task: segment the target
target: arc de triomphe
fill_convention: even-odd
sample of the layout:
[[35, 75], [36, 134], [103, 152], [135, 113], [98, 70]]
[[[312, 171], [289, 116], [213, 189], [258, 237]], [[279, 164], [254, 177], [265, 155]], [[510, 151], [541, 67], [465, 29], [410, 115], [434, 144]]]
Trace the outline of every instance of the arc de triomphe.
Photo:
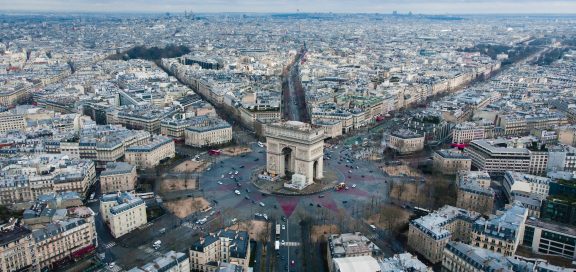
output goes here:
[[298, 121], [286, 121], [266, 125], [265, 129], [265, 133], [267, 144], [267, 172], [273, 175], [286, 176], [286, 174], [299, 174], [305, 176], [307, 183], [312, 183], [315, 179], [319, 179], [323, 178], [323, 163], [324, 133], [323, 129]]

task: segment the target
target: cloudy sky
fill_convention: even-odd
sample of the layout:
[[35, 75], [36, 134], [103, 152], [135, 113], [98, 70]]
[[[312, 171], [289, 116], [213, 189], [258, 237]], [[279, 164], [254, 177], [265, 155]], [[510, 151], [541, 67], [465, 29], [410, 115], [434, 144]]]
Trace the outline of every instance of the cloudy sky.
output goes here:
[[182, 12], [187, 9], [196, 12], [294, 12], [298, 10], [302, 12], [370, 12], [389, 13], [395, 10], [404, 13], [410, 11], [414, 13], [439, 14], [459, 13], [464, 14], [489, 13], [576, 13], [576, 0], [0, 0], [0, 10], [9, 11], [84, 11], [107, 12]]

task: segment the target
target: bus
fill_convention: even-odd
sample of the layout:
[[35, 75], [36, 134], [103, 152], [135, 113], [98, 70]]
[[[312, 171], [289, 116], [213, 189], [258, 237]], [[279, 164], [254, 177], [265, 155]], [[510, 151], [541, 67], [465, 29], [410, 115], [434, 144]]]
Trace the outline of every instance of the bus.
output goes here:
[[209, 150], [208, 153], [210, 155], [219, 155], [221, 154], [221, 150], [213, 149], [211, 150]]
[[277, 239], [275, 242], [275, 250], [279, 250], [280, 244], [280, 243]]

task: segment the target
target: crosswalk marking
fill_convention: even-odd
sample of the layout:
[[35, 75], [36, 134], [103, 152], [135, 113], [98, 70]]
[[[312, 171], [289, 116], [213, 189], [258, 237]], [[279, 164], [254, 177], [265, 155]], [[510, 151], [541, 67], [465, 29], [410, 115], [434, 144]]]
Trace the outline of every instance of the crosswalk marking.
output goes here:
[[145, 229], [149, 227], [153, 224], [152, 222], [148, 222], [148, 223], [139, 227], [139, 229]]
[[291, 247], [300, 246], [300, 242], [285, 242], [285, 246]]
[[110, 242], [104, 245], [105, 248], [107, 249], [115, 246], [117, 244], [113, 241], [111, 242]]

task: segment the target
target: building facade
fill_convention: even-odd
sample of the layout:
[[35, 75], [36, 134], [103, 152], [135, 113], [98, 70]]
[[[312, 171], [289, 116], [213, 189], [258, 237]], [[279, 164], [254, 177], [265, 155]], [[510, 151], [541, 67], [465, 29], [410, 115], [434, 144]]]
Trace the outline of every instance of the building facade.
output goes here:
[[137, 178], [136, 167], [127, 163], [121, 162], [110, 162], [106, 164], [106, 169], [100, 173], [100, 183], [101, 193], [105, 194], [126, 191], [132, 191], [135, 189]]
[[226, 263], [233, 264], [242, 268], [242, 271], [247, 272], [250, 258], [250, 245], [248, 233], [244, 231], [238, 231], [222, 230], [216, 233], [207, 235], [203, 237], [197, 242], [193, 244], [190, 250], [190, 267], [191, 271], [210, 272], [218, 271], [220, 263]]
[[[341, 271], [344, 264], [345, 263], [355, 262], [355, 266], [366, 265], [367, 262], [375, 262], [374, 257], [378, 257], [382, 255], [381, 249], [373, 243], [366, 237], [359, 232], [354, 233], [332, 234], [328, 237], [327, 250], [327, 258], [330, 272]], [[353, 259], [362, 257], [371, 257], [367, 259]], [[366, 270], [370, 272], [374, 270]]]
[[3, 133], [9, 131], [20, 131], [25, 129], [26, 127], [26, 121], [23, 115], [18, 114], [6, 113], [0, 113], [0, 133]]
[[185, 144], [195, 147], [202, 147], [220, 145], [228, 143], [232, 141], [232, 126], [220, 118], [214, 117], [201, 116], [194, 119], [185, 131]]
[[491, 179], [487, 172], [483, 171], [460, 171], [457, 177], [457, 199], [456, 206], [460, 208], [477, 212], [486, 215], [492, 214], [494, 205], [495, 194], [494, 190], [490, 187]]
[[127, 148], [125, 154], [125, 161], [141, 169], [151, 168], [156, 166], [161, 163], [161, 161], [175, 156], [175, 145], [173, 140], [167, 137], [161, 136], [153, 136], [145, 143], [141, 145], [133, 145]]
[[425, 137], [424, 136], [408, 130], [401, 130], [390, 133], [387, 137], [385, 135], [386, 146], [392, 149], [401, 154], [408, 154], [416, 152], [423, 150], [424, 146]]
[[576, 259], [576, 231], [574, 228], [563, 225], [552, 223], [529, 217], [526, 220], [522, 245], [530, 248], [533, 253], [540, 254], [561, 256], [570, 259]]
[[38, 269], [36, 261], [37, 256], [36, 253], [36, 246], [30, 230], [21, 225], [15, 220], [0, 226], [0, 271], [37, 271]]
[[116, 238], [120, 237], [147, 223], [146, 203], [142, 199], [131, 194], [125, 192], [123, 193], [103, 195], [100, 200], [100, 212], [103, 219], [108, 225], [112, 235]]
[[411, 221], [409, 225], [408, 238], [408, 246], [432, 263], [438, 263], [442, 261], [443, 254], [443, 250], [447, 243], [452, 240], [457, 240], [469, 242], [471, 238], [472, 226], [475, 220], [480, 217], [479, 213], [458, 208], [447, 205], [440, 209], [420, 218]]
[[444, 174], [455, 174], [463, 170], [470, 170], [471, 166], [471, 159], [466, 155], [461, 152], [455, 150], [447, 149], [437, 150], [433, 155], [433, 162], [434, 170], [440, 172]]
[[472, 245], [492, 251], [507, 256], [513, 256], [524, 235], [525, 222], [528, 215], [528, 209], [524, 208], [521, 203], [514, 203], [503, 212], [499, 212], [496, 216], [489, 219], [480, 218], [474, 222], [472, 229]]

